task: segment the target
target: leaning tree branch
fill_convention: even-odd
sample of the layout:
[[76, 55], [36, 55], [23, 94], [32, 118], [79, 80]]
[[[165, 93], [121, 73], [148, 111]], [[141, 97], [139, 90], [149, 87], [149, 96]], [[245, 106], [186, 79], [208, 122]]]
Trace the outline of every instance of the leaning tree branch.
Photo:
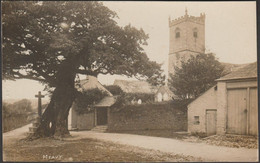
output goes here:
[[[33, 75], [24, 75], [19, 72], [14, 72], [13, 70], [13, 78], [16, 79], [25, 79], [36, 80], [42, 82], [46, 82], [46, 80], [42, 78], [36, 77]], [[15, 76], [16, 75], [18, 76]]]
[[86, 70], [78, 69], [76, 72], [76, 73], [86, 75], [97, 76], [98, 74], [98, 72], [96, 71]]
[[43, 72], [43, 71], [36, 67], [33, 68], [39, 73], [40, 77], [41, 76], [47, 80], [49, 82], [47, 83], [55, 84], [56, 82], [55, 83], [55, 78], [50, 76], [47, 74]]

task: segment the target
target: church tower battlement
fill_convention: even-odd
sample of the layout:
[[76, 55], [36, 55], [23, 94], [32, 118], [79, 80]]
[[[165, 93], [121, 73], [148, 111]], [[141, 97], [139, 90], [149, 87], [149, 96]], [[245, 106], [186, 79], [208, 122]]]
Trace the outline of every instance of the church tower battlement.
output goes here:
[[180, 67], [181, 65], [181, 61], [187, 61], [192, 55], [196, 55], [201, 53], [205, 53], [205, 17], [206, 17], [204, 13], [203, 14], [201, 13], [199, 17], [188, 15], [188, 12], [186, 8], [185, 13], [185, 15], [180, 17], [176, 19], [171, 20], [171, 18], [169, 18], [169, 31], [170, 35], [169, 46], [169, 54], [168, 73], [170, 74], [174, 74], [175, 70], [174, 71], [174, 66]]
[[205, 13], [201, 13], [199, 17], [192, 16], [187, 14], [184, 15], [186, 16], [182, 16], [178, 18], [171, 20], [171, 18], [169, 18], [169, 27], [174, 26], [172, 25], [176, 25], [183, 22], [188, 21], [200, 24], [205, 24]]

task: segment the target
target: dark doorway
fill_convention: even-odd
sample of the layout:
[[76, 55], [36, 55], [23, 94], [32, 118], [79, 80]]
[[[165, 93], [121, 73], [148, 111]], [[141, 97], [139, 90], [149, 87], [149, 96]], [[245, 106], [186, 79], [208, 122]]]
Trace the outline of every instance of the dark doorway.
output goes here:
[[97, 113], [96, 111], [97, 115], [97, 125], [106, 125], [107, 123], [107, 108], [96, 108], [97, 110], [96, 109]]

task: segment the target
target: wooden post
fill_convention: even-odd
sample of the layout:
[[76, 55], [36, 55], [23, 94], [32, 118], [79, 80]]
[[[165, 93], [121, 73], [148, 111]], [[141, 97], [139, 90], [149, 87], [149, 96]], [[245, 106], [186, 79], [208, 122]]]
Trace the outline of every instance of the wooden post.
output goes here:
[[37, 98], [38, 98], [38, 115], [40, 119], [42, 115], [42, 109], [41, 102], [41, 98], [44, 98], [44, 95], [41, 94], [41, 91], [39, 91], [37, 95], [34, 96]]

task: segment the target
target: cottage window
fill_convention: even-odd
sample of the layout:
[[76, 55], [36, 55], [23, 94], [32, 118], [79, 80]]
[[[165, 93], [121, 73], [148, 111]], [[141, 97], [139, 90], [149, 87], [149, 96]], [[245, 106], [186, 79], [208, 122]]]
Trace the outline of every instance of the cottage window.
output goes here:
[[194, 116], [194, 124], [198, 125], [199, 123], [200, 125], [199, 117], [200, 116]]

